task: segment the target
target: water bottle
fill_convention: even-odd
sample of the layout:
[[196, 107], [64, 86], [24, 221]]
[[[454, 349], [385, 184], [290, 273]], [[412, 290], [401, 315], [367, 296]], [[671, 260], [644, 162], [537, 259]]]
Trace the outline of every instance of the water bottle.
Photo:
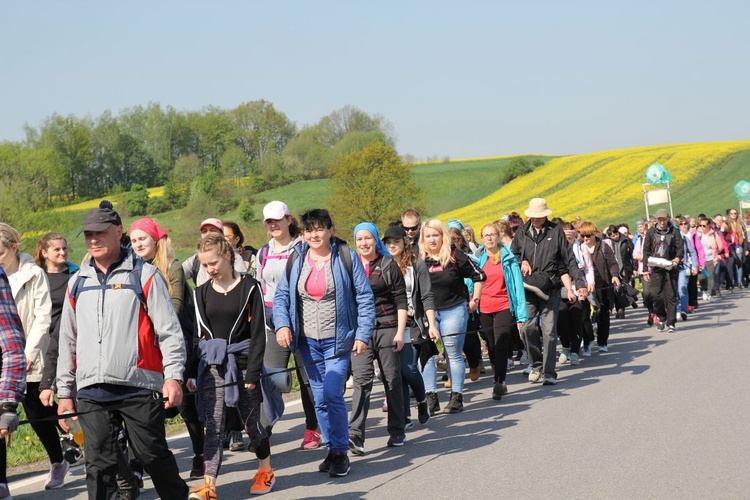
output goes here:
[[[65, 421], [70, 430], [69, 432], [73, 440], [78, 446], [82, 445], [84, 441], [84, 437], [82, 427], [77, 419], [70, 418], [66, 418]], [[64, 414], [70, 413], [68, 410]]]

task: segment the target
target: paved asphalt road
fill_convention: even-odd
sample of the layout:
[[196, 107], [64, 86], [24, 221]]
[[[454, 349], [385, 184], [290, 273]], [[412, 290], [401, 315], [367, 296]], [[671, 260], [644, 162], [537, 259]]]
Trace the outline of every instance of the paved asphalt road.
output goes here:
[[[304, 428], [300, 404], [290, 404], [272, 440], [277, 483], [269, 498], [425, 498], [436, 499], [477, 498], [750, 498], [750, 402], [742, 368], [750, 361], [750, 290], [742, 290], [702, 306], [671, 335], [646, 327], [643, 309], [628, 310], [626, 320], [614, 320], [609, 353], [595, 353], [578, 367], [559, 366], [559, 385], [548, 387], [528, 383], [518, 367], [508, 374], [509, 395], [498, 403], [490, 400], [491, 382], [489, 375], [466, 384], [464, 413], [457, 415], [439, 415], [407, 434], [409, 440], [402, 449], [386, 448], [385, 414], [381, 412], [382, 386], [377, 386], [369, 421], [366, 455], [353, 458], [350, 476], [334, 480], [316, 470], [325, 452], [297, 450]], [[248, 498], [249, 483], [257, 464], [248, 452], [226, 453], [218, 490], [220, 499]], [[62, 490], [43, 492], [43, 476], [9, 478], [15, 499], [51, 499], [86, 498], [83, 471], [79, 466]], [[185, 436], [170, 441], [185, 477], [190, 466], [189, 440]], [[147, 481], [140, 499], [157, 498], [151, 482]], [[442, 404], [448, 394], [441, 388]]]

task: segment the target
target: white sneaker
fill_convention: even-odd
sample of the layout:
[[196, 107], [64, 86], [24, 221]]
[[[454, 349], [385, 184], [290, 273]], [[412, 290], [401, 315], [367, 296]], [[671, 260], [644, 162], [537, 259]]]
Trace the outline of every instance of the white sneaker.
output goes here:
[[532, 370], [532, 369], [531, 365], [527, 365], [525, 369], [522, 371], [523, 375], [527, 375], [531, 374]]
[[515, 364], [513, 358], [508, 358], [507, 363], [507, 370], [511, 370], [514, 368]]
[[542, 381], [542, 373], [541, 368], [537, 370], [533, 369], [530, 373], [528, 378], [529, 382], [534, 383]]
[[607, 353], [608, 351], [608, 346], [604, 345], [600, 345], [598, 350], [599, 350], [600, 353]]
[[584, 357], [591, 357], [591, 351], [590, 347], [586, 347], [581, 351], [581, 355]]
[[705, 292], [703, 292], [702, 296], [702, 300], [707, 301], [709, 300], [709, 295]]
[[568, 353], [567, 354], [565, 349], [563, 349], [559, 356], [558, 361], [561, 364], [568, 364], [570, 361], [570, 357]]
[[354, 385], [353, 377], [349, 377], [346, 382], [346, 389], [353, 389]]
[[64, 460], [61, 462], [51, 464], [50, 471], [44, 485], [45, 489], [49, 490], [52, 489], [60, 489], [64, 484], [65, 476], [69, 469], [69, 465], [67, 461]]

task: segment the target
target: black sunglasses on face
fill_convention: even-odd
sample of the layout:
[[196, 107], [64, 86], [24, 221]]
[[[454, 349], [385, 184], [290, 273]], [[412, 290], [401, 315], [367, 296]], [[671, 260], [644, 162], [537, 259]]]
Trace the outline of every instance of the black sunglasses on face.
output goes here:
[[419, 229], [419, 225], [415, 225], [417, 226], [410, 226], [412, 227], [404, 226], [403, 225], [403, 229], [406, 231], [415, 231]]

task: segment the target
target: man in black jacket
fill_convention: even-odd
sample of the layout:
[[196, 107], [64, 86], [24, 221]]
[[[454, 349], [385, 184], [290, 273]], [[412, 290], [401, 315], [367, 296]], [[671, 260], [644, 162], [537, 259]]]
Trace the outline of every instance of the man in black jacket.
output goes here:
[[678, 229], [672, 224], [667, 210], [659, 209], [656, 213], [657, 224], [647, 230], [643, 250], [644, 274], [644, 280], [650, 283], [649, 287], [653, 302], [656, 318], [657, 328], [661, 331], [668, 327], [670, 333], [675, 331], [676, 317], [676, 302], [679, 271], [679, 265], [684, 256], [684, 246], [682, 237]]
[[[517, 230], [512, 243], [512, 249], [520, 264], [525, 283], [528, 319], [521, 335], [526, 345], [532, 370], [528, 377], [530, 382], [542, 382], [546, 385], [555, 385], [557, 376], [556, 371], [557, 319], [560, 297], [560, 288], [561, 280], [569, 281], [568, 275], [572, 283], [568, 290], [569, 300], [585, 299], [587, 295], [586, 281], [577, 264], [573, 253], [560, 226], [548, 221], [547, 216], [552, 213], [543, 198], [533, 198], [524, 214], [530, 219]], [[540, 318], [544, 349], [538, 327]]]

